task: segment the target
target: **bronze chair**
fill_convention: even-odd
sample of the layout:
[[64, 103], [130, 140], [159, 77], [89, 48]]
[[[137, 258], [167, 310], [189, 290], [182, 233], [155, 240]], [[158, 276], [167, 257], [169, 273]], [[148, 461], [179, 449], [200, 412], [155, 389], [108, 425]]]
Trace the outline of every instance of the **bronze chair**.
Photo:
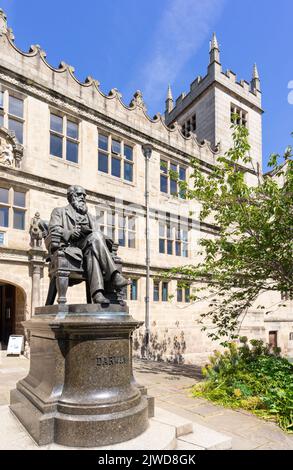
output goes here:
[[[53, 305], [57, 294], [58, 294], [57, 300], [58, 304], [66, 304], [66, 296], [68, 287], [78, 284], [85, 281], [86, 285], [86, 295], [87, 303], [92, 303], [89, 285], [83, 263], [70, 257], [63, 251], [61, 243], [61, 236], [54, 234], [47, 234], [45, 236], [45, 244], [48, 250], [49, 255], [47, 259], [49, 262], [49, 271], [50, 283], [46, 303], [46, 305]], [[113, 303], [125, 304], [125, 288], [121, 289], [114, 289], [111, 282], [105, 282], [105, 289], [104, 287], [105, 296]], [[122, 272], [122, 260], [117, 256], [118, 244], [107, 243], [107, 238], [106, 242], [119, 272]]]

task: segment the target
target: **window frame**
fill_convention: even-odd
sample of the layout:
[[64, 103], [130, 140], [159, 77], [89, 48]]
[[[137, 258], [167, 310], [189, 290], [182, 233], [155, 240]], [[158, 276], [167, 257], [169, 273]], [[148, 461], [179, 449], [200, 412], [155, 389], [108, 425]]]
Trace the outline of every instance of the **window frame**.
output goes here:
[[1, 228], [0, 231], [0, 246], [5, 246], [6, 244], [6, 232], [4, 232]]
[[196, 112], [195, 112], [187, 118], [183, 123], [181, 127], [181, 131], [184, 136], [186, 137], [190, 137], [191, 133], [193, 133], [196, 131], [197, 125], [197, 119]]
[[[187, 173], [188, 167], [181, 163], [177, 163], [162, 156], [160, 159], [160, 193], [166, 195], [176, 197], [183, 200], [186, 198], [180, 194], [181, 192], [179, 188], [179, 181], [186, 182], [187, 180]], [[170, 171], [175, 171], [178, 175], [178, 180], [174, 180], [170, 175]], [[167, 191], [162, 191], [162, 178], [167, 180], [166, 184], [167, 188]], [[172, 182], [175, 182], [176, 186], [176, 192], [171, 192]], [[185, 179], [180, 179], [180, 171], [184, 169]], [[176, 169], [173, 168], [176, 167]]]
[[[15, 132], [16, 138], [21, 145], [25, 145], [25, 117], [26, 107], [25, 109], [26, 101], [26, 96], [12, 89], [5, 87], [0, 83], [0, 91], [3, 95], [3, 102], [1, 107], [0, 105], [0, 120], [3, 119], [3, 127], [11, 131]], [[22, 102], [22, 116], [19, 116], [10, 112], [10, 98], [14, 98]], [[21, 126], [21, 140], [19, 140], [16, 133], [14, 129], [11, 129], [10, 122], [11, 120], [20, 124]]]
[[[153, 302], [159, 302], [160, 300], [160, 281], [156, 280], [153, 280]], [[157, 298], [155, 298], [155, 291], [156, 293]], [[155, 286], [159, 287], [155, 290]]]
[[[244, 109], [232, 102], [231, 101], [230, 108], [230, 122], [233, 124], [242, 125], [246, 128], [248, 128], [248, 111], [245, 111]], [[240, 117], [237, 120], [232, 116], [236, 114]]]
[[11, 216], [10, 212], [11, 206], [11, 200], [10, 189], [3, 185], [4, 186], [0, 186], [0, 190], [3, 189], [8, 191], [8, 193], [7, 202], [4, 202], [0, 201], [0, 209], [5, 208], [3, 209], [7, 209], [7, 225], [0, 225], [1, 229], [8, 229], [10, 225]]
[[132, 290], [133, 284], [127, 286], [127, 300], [134, 302], [139, 301], [139, 284], [140, 278], [138, 277], [131, 277], [131, 280], [135, 282], [136, 282], [136, 297], [135, 299], [131, 298], [132, 296]]
[[[191, 302], [190, 297], [191, 286], [189, 285], [180, 286], [179, 283], [180, 282], [177, 282], [176, 295], [177, 304], [178, 303], [189, 303]], [[181, 300], [178, 299], [178, 295], [180, 291], [181, 293]]]
[[[137, 249], [137, 217], [135, 213], [124, 209], [124, 210], [115, 211], [114, 209], [110, 208], [101, 208], [99, 215], [97, 215], [97, 218], [100, 230], [107, 236], [118, 242], [119, 246], [130, 249]], [[124, 240], [125, 244], [121, 244], [119, 243], [121, 231], [125, 232], [124, 233]], [[130, 228], [129, 220], [134, 218], [134, 229]], [[111, 214], [112, 222], [114, 223], [109, 223], [109, 215]], [[123, 225], [120, 224], [121, 216], [123, 221]]]
[[[135, 145], [127, 140], [115, 135], [110, 134], [109, 132], [97, 129], [97, 143], [98, 163], [97, 168], [98, 174], [105, 175], [112, 177], [121, 181], [128, 184], [134, 184], [134, 151]], [[107, 157], [107, 172], [99, 169], [100, 158], [100, 154]], [[113, 160], [119, 161], [120, 176], [113, 174]], [[107, 149], [100, 147], [100, 136], [107, 137]], [[126, 178], [126, 166], [129, 165], [131, 169], [132, 180]], [[113, 146], [113, 142], [119, 142], [120, 146], [120, 152], [116, 152]], [[126, 155], [126, 147], [132, 149], [132, 159]]]
[[[190, 234], [190, 230], [189, 223], [182, 223], [179, 219], [178, 222], [168, 221], [158, 221], [159, 225], [159, 254], [182, 257], [183, 258], [189, 258], [190, 254], [189, 252]], [[187, 232], [187, 242], [183, 236], [183, 232]], [[177, 247], [181, 247], [180, 248], [180, 254], [177, 254]], [[171, 245], [171, 253], [169, 253], [169, 248]], [[161, 251], [161, 247], [164, 247], [164, 251]], [[186, 256], [181, 253], [187, 253]], [[177, 237], [179, 233], [180, 238]]]
[[[81, 121], [74, 117], [68, 114], [61, 112], [57, 109], [49, 108], [49, 156], [55, 160], [61, 162], [69, 164], [76, 166], [79, 166], [80, 160], [80, 125]], [[54, 136], [60, 138], [62, 142], [62, 156], [55, 155], [51, 153], [51, 136]], [[72, 161], [67, 158], [68, 142], [77, 145], [77, 161]], [[57, 131], [51, 128], [51, 115], [58, 117], [62, 120], [62, 132]], [[74, 138], [68, 135], [68, 121], [76, 124], [77, 128], [77, 138]]]
[[[8, 187], [7, 185], [1, 183], [0, 189], [4, 189], [8, 190], [8, 203], [0, 202], [0, 208], [4, 207], [8, 209], [8, 222], [7, 226], [3, 225], [0, 225], [0, 230], [3, 232], [9, 229], [25, 231], [26, 230], [27, 214], [27, 198], [28, 192], [22, 188], [12, 187], [13, 186]], [[14, 216], [17, 211], [23, 213], [23, 228], [19, 228], [15, 227], [15, 221]], [[24, 206], [19, 206], [14, 203], [14, 197], [15, 193], [20, 193], [24, 194]]]
[[[169, 301], [170, 291], [169, 293], [170, 282], [169, 280], [161, 279], [153, 279], [153, 289], [152, 300], [154, 303], [159, 302], [167, 302]], [[164, 296], [164, 285], [167, 284], [167, 296], [165, 300]], [[158, 297], [159, 298], [155, 299], [155, 286], [158, 286], [158, 288], [156, 292], [158, 293]]]

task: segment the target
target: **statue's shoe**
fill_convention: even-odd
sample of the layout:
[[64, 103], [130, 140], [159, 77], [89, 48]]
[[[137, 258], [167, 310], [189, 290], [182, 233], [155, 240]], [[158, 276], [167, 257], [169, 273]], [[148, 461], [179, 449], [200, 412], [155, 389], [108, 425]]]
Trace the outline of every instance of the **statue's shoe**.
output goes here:
[[104, 296], [102, 292], [97, 292], [93, 297], [93, 302], [97, 304], [105, 304], [109, 305], [110, 304], [110, 300]]
[[117, 271], [112, 281], [114, 288], [122, 288], [132, 283], [131, 280], [127, 279], [118, 272]]

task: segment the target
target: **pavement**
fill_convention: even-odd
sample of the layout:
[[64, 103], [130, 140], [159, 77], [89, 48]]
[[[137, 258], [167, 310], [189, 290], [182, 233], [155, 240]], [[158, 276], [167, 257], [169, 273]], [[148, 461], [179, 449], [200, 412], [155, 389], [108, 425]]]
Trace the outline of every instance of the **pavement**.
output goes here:
[[190, 387], [201, 379], [201, 369], [193, 365], [176, 365], [160, 362], [153, 362], [142, 360], [134, 360], [134, 372], [136, 380], [148, 388], [148, 394], [155, 397], [155, 405], [162, 409], [165, 409], [197, 424], [224, 434], [232, 438], [232, 449], [237, 450], [293, 450], [293, 435], [283, 432], [275, 423], [262, 420], [247, 411], [236, 411], [216, 405], [206, 399], [190, 397]]
[[[200, 368], [193, 365], [178, 365], [142, 360], [134, 360], [134, 374], [138, 383], [145, 385], [148, 389], [148, 394], [155, 397], [155, 406], [166, 411], [192, 422], [195, 426], [209, 428], [232, 438], [232, 449], [237, 450], [293, 450], [293, 436], [282, 431], [275, 423], [262, 420], [245, 411], [237, 411], [218, 406], [202, 398], [194, 398], [190, 396], [190, 387], [201, 379]], [[8, 405], [10, 390], [14, 388], [17, 381], [27, 374], [29, 367], [29, 360], [23, 357], [7, 357], [5, 352], [0, 352], [0, 406]], [[6, 426], [3, 421], [1, 427]]]

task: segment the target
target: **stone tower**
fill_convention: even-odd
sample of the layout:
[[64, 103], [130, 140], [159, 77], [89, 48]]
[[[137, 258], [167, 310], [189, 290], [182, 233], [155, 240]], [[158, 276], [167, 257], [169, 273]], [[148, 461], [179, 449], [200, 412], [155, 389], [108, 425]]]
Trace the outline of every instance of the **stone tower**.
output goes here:
[[231, 147], [232, 143], [231, 123], [232, 117], [235, 113], [239, 115], [238, 122], [244, 124], [249, 129], [249, 140], [251, 147], [251, 155], [255, 164], [258, 163], [261, 169], [262, 149], [262, 116], [260, 82], [258, 71], [254, 64], [252, 78], [250, 82], [243, 80], [238, 81], [235, 73], [230, 70], [223, 72], [220, 57], [220, 50], [217, 38], [214, 32], [210, 45], [210, 58], [207, 73], [204, 77], [199, 76], [190, 84], [190, 91], [186, 94], [182, 93], [177, 99], [175, 103], [171, 102], [170, 88], [169, 87], [166, 103], [165, 116], [166, 124], [170, 125], [177, 121], [182, 130], [183, 134], [187, 136], [191, 133], [195, 133], [199, 141], [209, 140], [213, 146], [220, 144], [220, 150], [222, 154]]

